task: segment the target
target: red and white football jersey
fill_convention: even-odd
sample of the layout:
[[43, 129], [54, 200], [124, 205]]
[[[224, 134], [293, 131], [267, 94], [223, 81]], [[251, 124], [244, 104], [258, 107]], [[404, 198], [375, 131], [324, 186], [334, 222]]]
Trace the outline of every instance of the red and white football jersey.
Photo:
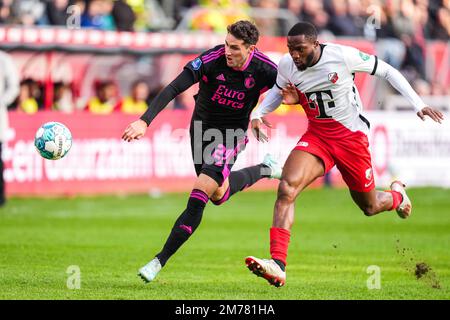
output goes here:
[[367, 134], [369, 130], [369, 122], [362, 115], [362, 105], [358, 90], [354, 82], [355, 72], [363, 72], [375, 75], [377, 70], [378, 60], [376, 56], [367, 54], [352, 47], [330, 43], [321, 45], [322, 49], [321, 56], [317, 63], [303, 71], [299, 71], [289, 54], [284, 55], [280, 61], [276, 83], [280, 89], [286, 87], [289, 82], [295, 85], [299, 93], [300, 101], [309, 119], [309, 129], [336, 137], [359, 131]]

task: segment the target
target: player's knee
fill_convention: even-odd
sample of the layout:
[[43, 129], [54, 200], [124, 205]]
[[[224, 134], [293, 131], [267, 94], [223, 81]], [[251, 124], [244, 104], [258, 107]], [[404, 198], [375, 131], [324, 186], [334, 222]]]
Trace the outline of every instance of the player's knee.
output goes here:
[[294, 183], [290, 182], [289, 180], [283, 179], [280, 182], [278, 190], [277, 202], [285, 202], [290, 203], [294, 202], [297, 196], [297, 194], [298, 186]]
[[229, 198], [230, 190], [229, 186], [226, 190], [223, 188], [218, 188], [216, 192], [214, 193], [210, 199], [213, 204], [217, 206], [221, 205], [226, 202]]

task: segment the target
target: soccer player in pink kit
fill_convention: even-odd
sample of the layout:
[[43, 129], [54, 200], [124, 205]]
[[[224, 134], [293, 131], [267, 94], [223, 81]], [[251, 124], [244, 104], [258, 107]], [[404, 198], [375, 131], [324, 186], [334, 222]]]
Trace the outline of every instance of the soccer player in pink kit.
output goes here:
[[258, 108], [252, 114], [252, 129], [258, 140], [264, 141], [268, 138], [260, 131], [262, 123], [266, 123], [264, 116], [276, 109], [284, 99], [284, 103], [301, 103], [308, 118], [308, 129], [290, 154], [284, 166], [274, 210], [273, 223], [270, 233], [270, 247], [271, 259], [261, 259], [251, 256], [245, 259], [247, 267], [255, 274], [264, 278], [271, 284], [279, 287], [285, 284], [286, 276], [285, 267], [291, 227], [294, 219], [294, 203], [301, 191], [336, 165], [349, 189], [353, 200], [367, 216], [373, 216], [384, 211], [395, 210], [401, 218], [406, 218], [411, 214], [412, 206], [401, 181], [393, 181], [389, 191], [376, 191], [373, 175], [367, 135], [371, 124], [362, 114], [362, 104], [356, 87], [353, 80], [356, 72], [363, 72], [387, 79], [414, 107], [422, 121], [427, 116], [439, 123], [444, 119], [442, 113], [426, 105], [397, 70], [375, 56], [364, 53], [352, 47], [334, 44], [322, 44], [318, 42], [316, 29], [312, 24], [300, 22], [289, 31], [287, 41], [289, 52], [280, 60], [276, 83]]

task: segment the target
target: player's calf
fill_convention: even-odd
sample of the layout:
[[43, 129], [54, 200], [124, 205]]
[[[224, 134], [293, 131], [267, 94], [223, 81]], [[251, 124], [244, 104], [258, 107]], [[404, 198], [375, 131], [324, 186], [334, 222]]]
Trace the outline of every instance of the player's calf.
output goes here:
[[371, 191], [365, 192], [350, 191], [353, 199], [366, 216], [373, 216], [385, 211], [396, 210], [401, 218], [407, 218], [411, 211], [411, 203], [405, 192], [403, 184], [399, 181], [394, 181], [391, 185], [391, 190], [379, 191], [372, 189]]
[[391, 210], [392, 205], [389, 205], [390, 201], [390, 197], [389, 193], [381, 191], [376, 191], [375, 199], [371, 201], [357, 202], [356, 202], [358, 206], [361, 210], [365, 216], [369, 217], [374, 216], [382, 212]]

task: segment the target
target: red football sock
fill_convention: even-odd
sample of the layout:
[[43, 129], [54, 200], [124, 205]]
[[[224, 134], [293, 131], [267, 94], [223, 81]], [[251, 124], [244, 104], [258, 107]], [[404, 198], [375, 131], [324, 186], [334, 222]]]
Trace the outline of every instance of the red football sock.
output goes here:
[[287, 253], [290, 237], [290, 231], [286, 229], [272, 227], [270, 230], [270, 251], [272, 259], [276, 259], [281, 261], [285, 266], [286, 264]]
[[393, 198], [393, 203], [392, 208], [388, 209], [391, 210], [397, 209], [397, 208], [403, 200], [403, 196], [399, 192], [395, 191], [384, 191], [391, 193]]

